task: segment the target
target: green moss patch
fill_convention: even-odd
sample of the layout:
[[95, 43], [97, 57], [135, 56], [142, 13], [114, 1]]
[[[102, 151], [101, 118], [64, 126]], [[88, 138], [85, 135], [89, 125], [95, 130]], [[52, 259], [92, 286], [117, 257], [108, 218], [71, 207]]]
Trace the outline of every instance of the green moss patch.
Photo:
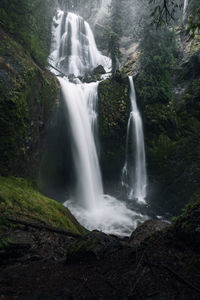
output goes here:
[[3, 177], [0, 177], [1, 184], [0, 185], [0, 212], [2, 216], [14, 217], [21, 220], [25, 220], [37, 222], [37, 223], [55, 227], [60, 229], [73, 231], [73, 232], [81, 234], [85, 233], [86, 231], [76, 220], [67, 208], [66, 208], [59, 203], [42, 195], [40, 192], [33, 188], [32, 184], [28, 181], [24, 179], [20, 178], [11, 177], [7, 178]]

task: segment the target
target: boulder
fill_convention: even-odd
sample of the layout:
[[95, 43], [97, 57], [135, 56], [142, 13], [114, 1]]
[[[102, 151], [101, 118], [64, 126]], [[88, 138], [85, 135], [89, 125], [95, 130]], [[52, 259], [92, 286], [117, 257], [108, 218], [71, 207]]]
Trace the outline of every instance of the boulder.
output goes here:
[[69, 245], [67, 249], [67, 262], [79, 261], [83, 261], [92, 259], [96, 259], [98, 260], [102, 259], [105, 255], [110, 254], [114, 252], [120, 250], [121, 246], [120, 240], [114, 237], [109, 236], [104, 233], [98, 231], [94, 231], [92, 232], [91, 232], [85, 236], [78, 239]]
[[103, 66], [102, 65], [98, 65], [93, 71], [94, 76], [95, 75], [102, 74], [106, 74], [106, 72]]
[[129, 240], [130, 244], [132, 247], [139, 246], [145, 239], [150, 237], [153, 233], [161, 231], [170, 227], [171, 226], [168, 222], [160, 220], [147, 220], [136, 228], [136, 229], [131, 235]]

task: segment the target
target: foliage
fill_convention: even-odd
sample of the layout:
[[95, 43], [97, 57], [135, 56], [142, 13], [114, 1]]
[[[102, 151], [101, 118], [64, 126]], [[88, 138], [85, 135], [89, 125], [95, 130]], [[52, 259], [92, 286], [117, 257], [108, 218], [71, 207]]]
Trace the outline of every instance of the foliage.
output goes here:
[[188, 19], [189, 25], [187, 29], [187, 30], [189, 33], [191, 38], [194, 38], [196, 33], [199, 33], [200, 31], [200, 7], [194, 7], [191, 14], [190, 14]]
[[[159, 198], [162, 198], [162, 207], [168, 210], [169, 208], [175, 212], [178, 213], [194, 191], [198, 188], [199, 184], [198, 180], [200, 172], [200, 154], [199, 150], [200, 132], [200, 85], [199, 72], [195, 72], [197, 66], [193, 64], [194, 54], [187, 63], [181, 65], [179, 72], [185, 76], [175, 79], [176, 87], [181, 83], [181, 90], [180, 94], [176, 94], [176, 97], [171, 99], [167, 104], [160, 102], [150, 103], [144, 103], [143, 112], [144, 110], [144, 121], [146, 144], [146, 150], [148, 165], [148, 173], [150, 178], [153, 178], [155, 184], [160, 192]], [[153, 200], [154, 204], [156, 203], [156, 196]], [[140, 86], [141, 91], [144, 88]], [[187, 78], [185, 75], [187, 71]]]
[[149, 0], [150, 5], [152, 5], [153, 9], [153, 13], [152, 11], [151, 16], [153, 19], [152, 23], [158, 25], [156, 26], [160, 26], [167, 23], [167, 24], [170, 23], [171, 20], [174, 20], [177, 9], [182, 7], [182, 4], [180, 0]]
[[43, 1], [37, 0], [12, 0], [11, 2], [6, 0], [0, 0], [0, 23], [3, 28], [8, 32], [19, 42], [26, 48], [34, 60], [43, 65], [45, 65], [49, 53], [49, 49], [51, 34], [51, 25], [53, 13], [54, 1], [52, 0], [47, 0]]
[[[35, 177], [39, 162], [38, 144], [40, 143], [42, 133], [46, 125], [55, 106], [59, 87], [56, 79], [50, 72], [41, 70], [33, 61], [21, 45], [16, 42], [0, 29], [0, 90], [1, 100], [0, 104], [1, 142], [0, 170], [1, 175], [6, 175], [10, 174], [14, 175]], [[38, 153], [36, 157], [35, 153]]]
[[143, 37], [140, 44], [140, 49], [141, 53], [140, 58], [140, 64], [141, 70], [139, 75], [137, 79], [138, 91], [140, 98], [142, 98], [145, 103], [152, 103], [160, 101], [166, 103], [171, 99], [172, 95], [172, 90], [171, 73], [172, 67], [175, 61], [176, 50], [175, 41], [175, 37], [173, 32], [164, 27], [157, 30], [154, 28], [150, 28], [148, 27], [144, 29]]
[[122, 19], [122, 2], [119, 0], [112, 0], [110, 8], [110, 19], [107, 27], [104, 32], [105, 38], [108, 42], [108, 51], [111, 55], [112, 63], [112, 75], [115, 76], [117, 69], [118, 71], [119, 66], [118, 59], [119, 61], [120, 55], [120, 49], [119, 51], [120, 43], [120, 38], [122, 34], [122, 23], [121, 25]]
[[84, 233], [85, 229], [81, 226], [71, 214], [68, 209], [59, 203], [42, 195], [33, 187], [32, 183], [26, 180], [21, 178], [11, 177], [7, 178], [3, 177], [0, 177], [1, 184], [0, 195], [1, 203], [0, 210], [0, 214], [6, 217], [6, 216], [13, 217], [19, 219], [31, 221], [55, 227], [66, 230], [70, 230], [77, 233]]
[[178, 237], [182, 239], [188, 244], [199, 247], [196, 249], [199, 249], [200, 241], [200, 191], [198, 188], [193, 194], [190, 200], [190, 201], [182, 211], [181, 215], [173, 219], [174, 227], [173, 225], [174, 231]]
[[[152, 19], [152, 23], [158, 26], [171, 23], [171, 20], [175, 20], [176, 16], [178, 10], [182, 10], [183, 9], [183, 5], [182, 1], [178, 0], [149, 0], [149, 2], [152, 7], [153, 12], [151, 14]], [[196, 33], [199, 33], [200, 29], [200, 8], [199, 1], [197, 0], [191, 0], [188, 5], [187, 12], [188, 20], [187, 31], [190, 35], [190, 38], [194, 38]]]

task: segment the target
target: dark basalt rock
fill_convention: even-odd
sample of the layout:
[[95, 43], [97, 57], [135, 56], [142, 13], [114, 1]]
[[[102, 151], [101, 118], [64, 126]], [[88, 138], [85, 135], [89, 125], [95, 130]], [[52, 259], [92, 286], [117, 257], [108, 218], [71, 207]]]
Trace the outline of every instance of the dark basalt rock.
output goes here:
[[159, 220], [149, 220], [143, 223], [139, 226], [136, 229], [131, 235], [130, 240], [130, 245], [134, 247], [135, 246], [139, 246], [145, 239], [150, 237], [153, 233], [161, 231], [170, 227], [171, 225], [167, 222]]
[[93, 74], [89, 72], [88, 73], [84, 73], [86, 74], [82, 77], [79, 77], [80, 80], [84, 83], [89, 83], [99, 81], [101, 78], [100, 74]]
[[70, 82], [72, 82], [73, 84], [75, 77], [75, 75], [73, 74], [69, 74], [68, 78]]
[[110, 254], [117, 251], [121, 248], [121, 244], [120, 242], [117, 238], [109, 236], [104, 233], [97, 231], [93, 231], [87, 235], [79, 239], [78, 239], [69, 245], [67, 249], [67, 262], [72, 262], [83, 261], [92, 259], [96, 259], [99, 260], [106, 256], [104, 255]]
[[95, 75], [102, 74], [106, 74], [106, 72], [103, 66], [102, 65], [98, 65], [93, 71], [94, 76]]

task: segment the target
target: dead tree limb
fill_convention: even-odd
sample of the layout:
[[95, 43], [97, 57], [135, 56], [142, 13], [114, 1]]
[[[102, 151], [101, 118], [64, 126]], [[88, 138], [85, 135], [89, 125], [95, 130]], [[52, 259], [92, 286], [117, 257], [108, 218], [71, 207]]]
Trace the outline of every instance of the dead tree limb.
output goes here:
[[26, 226], [35, 228], [39, 229], [43, 230], [42, 229], [52, 232], [69, 236], [74, 237], [80, 237], [81, 235], [82, 234], [75, 233], [71, 231], [64, 230], [56, 228], [46, 225], [38, 224], [22, 220], [15, 219], [11, 217], [6, 217], [6, 218], [9, 222], [18, 224]]

